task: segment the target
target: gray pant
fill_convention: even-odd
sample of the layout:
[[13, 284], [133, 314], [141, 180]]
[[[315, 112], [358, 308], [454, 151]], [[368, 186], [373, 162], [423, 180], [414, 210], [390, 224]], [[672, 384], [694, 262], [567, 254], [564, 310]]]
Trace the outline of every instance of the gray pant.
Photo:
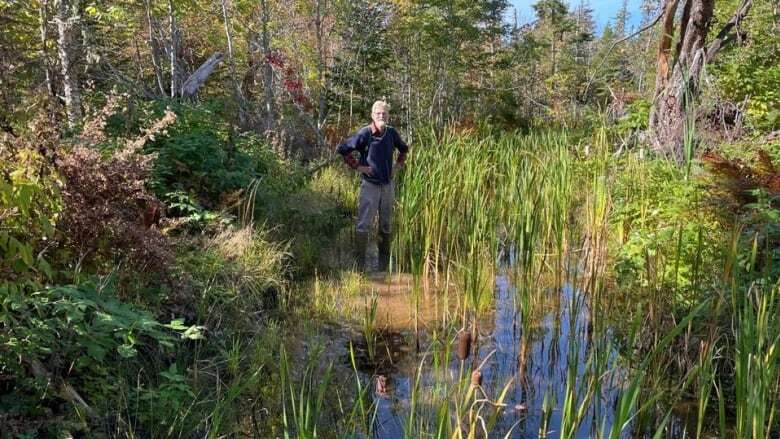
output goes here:
[[373, 224], [374, 218], [378, 212], [379, 218], [379, 232], [389, 235], [392, 231], [392, 221], [394, 198], [394, 184], [392, 181], [388, 184], [384, 185], [377, 185], [362, 179], [360, 190], [358, 206], [358, 213], [357, 232], [370, 232]]

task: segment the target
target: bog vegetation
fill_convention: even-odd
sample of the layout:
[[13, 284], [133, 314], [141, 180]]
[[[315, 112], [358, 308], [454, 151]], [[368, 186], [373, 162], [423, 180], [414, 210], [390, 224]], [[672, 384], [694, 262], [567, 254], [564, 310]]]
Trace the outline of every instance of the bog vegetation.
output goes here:
[[[160, 1], [0, 0], [0, 378], [0, 437], [603, 437], [776, 437], [780, 423], [780, 138], [780, 7], [769, 0], [645, 0], [638, 11], [624, 3], [598, 33], [588, 2], [537, 1], [534, 17], [517, 16], [507, 1], [175, 0]], [[390, 273], [380, 276], [356, 271], [349, 255], [360, 178], [334, 158], [335, 145], [366, 122], [373, 101], [383, 97], [392, 104], [392, 122], [412, 147], [407, 165], [396, 177], [395, 233]]]

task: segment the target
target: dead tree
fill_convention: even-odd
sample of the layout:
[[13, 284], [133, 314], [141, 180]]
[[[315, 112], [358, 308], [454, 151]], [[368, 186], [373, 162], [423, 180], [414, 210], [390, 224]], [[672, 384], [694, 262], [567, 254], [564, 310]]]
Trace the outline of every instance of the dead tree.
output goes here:
[[180, 93], [181, 97], [186, 100], [191, 100], [195, 98], [196, 94], [200, 88], [205, 82], [223, 58], [223, 54], [218, 52], [208, 58], [190, 77], [186, 79], [182, 85]]
[[692, 104], [699, 94], [701, 81], [705, 65], [712, 60], [733, 36], [732, 32], [745, 17], [752, 6], [752, 0], [743, 0], [735, 13], [712, 41], [707, 44], [707, 39], [714, 11], [714, 0], [683, 0], [683, 8], [679, 26], [679, 40], [672, 54], [672, 46], [675, 30], [674, 21], [681, 0], [666, 0], [663, 13], [663, 28], [661, 34], [657, 62], [656, 81], [653, 103], [650, 114], [649, 128], [653, 141], [653, 149], [682, 163], [684, 151], [683, 139], [685, 128], [685, 121], [689, 111], [693, 111]]

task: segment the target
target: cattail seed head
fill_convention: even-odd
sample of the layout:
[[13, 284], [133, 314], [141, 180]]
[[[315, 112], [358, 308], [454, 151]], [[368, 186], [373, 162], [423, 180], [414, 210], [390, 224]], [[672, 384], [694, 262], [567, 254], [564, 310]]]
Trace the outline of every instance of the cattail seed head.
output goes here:
[[464, 361], [469, 357], [471, 349], [471, 344], [472, 340], [471, 333], [467, 331], [460, 331], [458, 338], [458, 351], [457, 353], [459, 360]]

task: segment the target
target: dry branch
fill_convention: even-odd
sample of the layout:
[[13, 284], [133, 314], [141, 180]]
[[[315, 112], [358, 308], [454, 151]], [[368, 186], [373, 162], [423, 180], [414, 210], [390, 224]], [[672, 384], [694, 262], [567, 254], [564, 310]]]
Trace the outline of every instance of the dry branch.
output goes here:
[[710, 44], [707, 49], [706, 63], [711, 62], [715, 55], [724, 47], [734, 28], [738, 26], [748, 13], [752, 5], [752, 0], [743, 0], [740, 6], [731, 18], [721, 30], [715, 38]]

